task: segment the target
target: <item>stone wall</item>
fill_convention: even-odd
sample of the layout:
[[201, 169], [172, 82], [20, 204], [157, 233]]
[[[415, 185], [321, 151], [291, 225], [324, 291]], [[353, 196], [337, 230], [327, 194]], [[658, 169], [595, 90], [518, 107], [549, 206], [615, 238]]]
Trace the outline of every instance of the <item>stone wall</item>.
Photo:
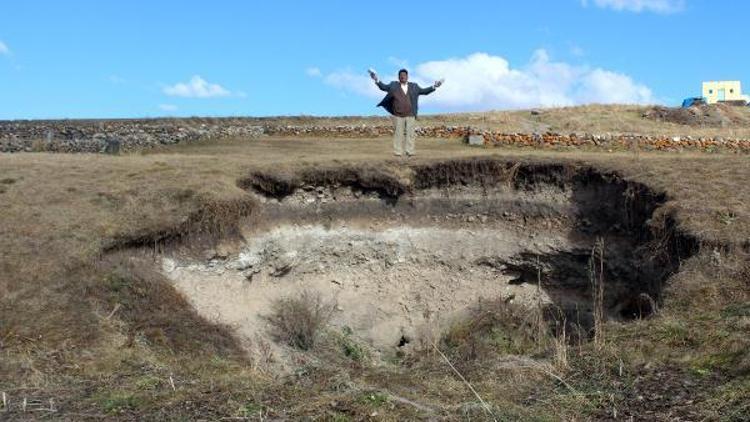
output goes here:
[[0, 152], [44, 151], [59, 152], [104, 152], [114, 144], [118, 145], [120, 151], [132, 151], [153, 148], [158, 146], [194, 142], [208, 139], [238, 136], [245, 137], [257, 137], [263, 134], [263, 128], [245, 119], [146, 119], [142, 120], [71, 120], [49, 121], [0, 121]]
[[[484, 138], [484, 145], [491, 146], [538, 147], [547, 148], [584, 148], [612, 150], [634, 149], [668, 151], [692, 150], [709, 152], [715, 150], [750, 153], [750, 139], [714, 137], [712, 138], [687, 136], [683, 137], [612, 133], [597, 134], [581, 133], [562, 134], [556, 133], [506, 133], [500, 130], [480, 130], [465, 126], [424, 126], [417, 129], [418, 136], [437, 138], [461, 138], [466, 139], [473, 134]], [[352, 137], [366, 137], [389, 136], [393, 134], [393, 127], [389, 125], [315, 126], [310, 125], [288, 126], [264, 126], [265, 134], [280, 136]]]
[[[41, 121], [0, 121], [0, 152], [46, 151], [57, 152], [88, 152], [97, 153], [119, 151], [128, 152], [181, 143], [199, 142], [203, 140], [232, 137], [255, 138], [265, 135], [272, 136], [294, 136], [367, 138], [393, 135], [393, 127], [375, 120], [372, 124], [348, 125], [282, 125], [269, 118], [264, 119], [246, 118], [225, 118], [217, 119], [193, 118], [187, 119]], [[435, 138], [467, 138], [471, 135], [481, 136], [486, 146], [503, 146], [549, 148], [617, 150], [630, 149], [670, 151], [691, 150], [710, 152], [716, 150], [743, 153], [750, 153], [750, 139], [655, 136], [633, 134], [543, 133], [505, 133], [499, 130], [480, 130], [465, 126], [421, 126], [417, 130], [419, 136]]]

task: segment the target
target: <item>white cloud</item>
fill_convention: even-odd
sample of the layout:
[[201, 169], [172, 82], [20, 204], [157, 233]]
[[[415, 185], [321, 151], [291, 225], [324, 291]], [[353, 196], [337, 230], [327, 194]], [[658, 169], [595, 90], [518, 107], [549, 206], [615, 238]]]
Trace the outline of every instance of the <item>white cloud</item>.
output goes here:
[[[436, 93], [423, 98], [424, 103], [440, 110], [476, 110], [564, 106], [591, 103], [651, 103], [655, 101], [650, 89], [624, 74], [604, 69], [552, 61], [545, 50], [537, 50], [524, 68], [512, 68], [505, 58], [484, 53], [475, 53], [465, 57], [423, 63], [416, 66], [410, 79], [425, 87], [435, 80], [445, 78], [446, 82]], [[340, 89], [377, 99], [383, 95], [366, 75], [358, 75], [346, 70], [327, 75], [324, 79], [325, 83]]]
[[574, 56], [575, 57], [582, 57], [586, 55], [586, 51], [581, 47], [577, 45], [571, 45], [570, 48], [570, 54]]
[[353, 93], [370, 97], [376, 98], [382, 93], [375, 85], [369, 76], [354, 73], [350, 70], [345, 70], [341, 71], [335, 72], [329, 74], [324, 77], [324, 82], [327, 84], [345, 91], [353, 92]]
[[387, 58], [388, 62], [400, 68], [407, 68], [409, 67], [409, 63], [407, 60], [392, 56]]
[[581, 86], [579, 94], [579, 101], [586, 103], [650, 103], [654, 102], [652, 91], [644, 85], [635, 83], [631, 78], [626, 75], [597, 68], [586, 74], [581, 82]]
[[[685, 6], [685, 0], [591, 0], [594, 5], [600, 8], [609, 8], [618, 11], [629, 11], [638, 13], [646, 11], [665, 14], [675, 13], [684, 10]], [[588, 6], [589, 0], [581, 0], [583, 7]]]
[[178, 108], [176, 105], [170, 104], [161, 104], [158, 106], [160, 110], [161, 110], [169, 112], [173, 112], [178, 110]]
[[0, 55], [10, 55], [10, 50], [8, 46], [4, 42], [0, 41]]
[[306, 74], [311, 77], [320, 77], [323, 75], [322, 74], [321, 70], [317, 67], [310, 67], [305, 70]]
[[195, 74], [188, 83], [178, 83], [172, 86], [167, 86], [163, 88], [163, 92], [167, 95], [172, 96], [194, 98], [202, 98], [223, 97], [232, 96], [231, 92], [218, 84], [209, 83], [201, 77]]
[[125, 79], [117, 75], [111, 75], [108, 77], [108, 81], [113, 84], [118, 85], [123, 84], [127, 81]]

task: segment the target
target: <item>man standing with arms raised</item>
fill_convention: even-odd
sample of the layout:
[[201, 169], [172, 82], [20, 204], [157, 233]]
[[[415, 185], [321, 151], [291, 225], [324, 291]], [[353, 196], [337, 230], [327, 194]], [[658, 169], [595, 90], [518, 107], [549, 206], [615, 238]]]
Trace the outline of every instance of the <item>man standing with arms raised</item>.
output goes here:
[[408, 72], [405, 68], [398, 71], [398, 80], [387, 84], [380, 81], [377, 75], [372, 69], [368, 71], [380, 90], [387, 92], [387, 96], [377, 105], [383, 107], [393, 116], [394, 124], [394, 138], [393, 143], [394, 155], [401, 156], [405, 154], [412, 157], [415, 153], [415, 123], [418, 113], [418, 99], [420, 95], [427, 95], [435, 91], [435, 89], [442, 85], [443, 81], [437, 81], [431, 86], [427, 88], [422, 88], [416, 83], [408, 82]]

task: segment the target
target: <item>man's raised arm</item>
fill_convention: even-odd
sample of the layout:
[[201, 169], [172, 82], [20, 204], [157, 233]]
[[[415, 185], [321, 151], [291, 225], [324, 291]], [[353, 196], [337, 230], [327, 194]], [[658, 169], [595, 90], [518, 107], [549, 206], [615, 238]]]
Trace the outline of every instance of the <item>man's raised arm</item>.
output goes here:
[[425, 88], [420, 87], [417, 85], [419, 90], [418, 93], [420, 95], [428, 95], [435, 91], [436, 89], [437, 88], [441, 86], [444, 80], [440, 80], [435, 82], [432, 86]]
[[373, 81], [374, 81], [380, 90], [387, 92], [389, 91], [389, 85], [386, 84], [380, 81], [377, 75], [374, 70], [370, 69], [369, 68], [368, 72]]
[[423, 88], [418, 86], [419, 89], [418, 94], [421, 95], [427, 95], [435, 91], [436, 89], [436, 88], [434, 85], [426, 88]]
[[375, 82], [379, 89], [382, 91], [388, 92], [389, 90], [389, 85], [384, 83], [379, 80], [376, 79]]

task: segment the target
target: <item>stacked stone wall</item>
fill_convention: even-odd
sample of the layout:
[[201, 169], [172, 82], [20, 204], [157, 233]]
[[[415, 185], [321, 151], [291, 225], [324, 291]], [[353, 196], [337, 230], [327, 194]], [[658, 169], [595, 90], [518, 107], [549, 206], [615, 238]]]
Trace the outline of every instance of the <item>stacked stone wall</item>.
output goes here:
[[[393, 135], [393, 126], [375, 121], [371, 124], [349, 125], [290, 125], [274, 124], [272, 119], [234, 118], [212, 119], [196, 119], [189, 119], [45, 121], [0, 121], [0, 152], [30, 152], [35, 151], [96, 153], [143, 150], [168, 145], [199, 142], [212, 139], [231, 138], [257, 138], [262, 136], [371, 138]], [[485, 146], [505, 146], [546, 148], [619, 150], [630, 149], [668, 151], [692, 150], [701, 151], [723, 151], [743, 153], [750, 152], [750, 139], [714, 137], [683, 137], [612, 133], [599, 134], [579, 133], [564, 134], [554, 133], [506, 133], [500, 130], [482, 130], [466, 126], [431, 125], [419, 127], [417, 131], [418, 136], [429, 138], [459, 138], [468, 139], [472, 135], [481, 137]]]

